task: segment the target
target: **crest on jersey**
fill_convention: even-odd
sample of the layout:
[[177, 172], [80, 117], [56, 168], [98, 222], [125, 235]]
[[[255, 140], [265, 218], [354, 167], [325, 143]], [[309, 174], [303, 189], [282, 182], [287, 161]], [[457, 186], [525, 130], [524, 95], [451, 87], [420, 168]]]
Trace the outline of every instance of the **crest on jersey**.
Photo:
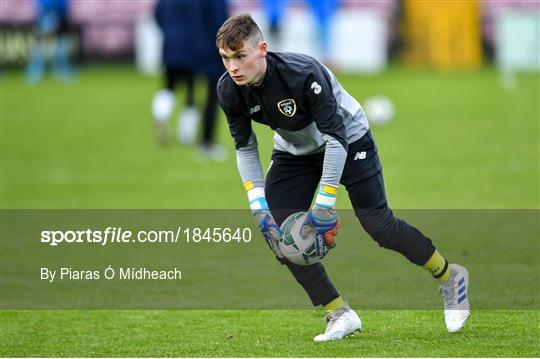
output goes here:
[[281, 113], [288, 117], [293, 117], [296, 112], [296, 104], [294, 100], [292, 99], [285, 99], [277, 103], [278, 108]]

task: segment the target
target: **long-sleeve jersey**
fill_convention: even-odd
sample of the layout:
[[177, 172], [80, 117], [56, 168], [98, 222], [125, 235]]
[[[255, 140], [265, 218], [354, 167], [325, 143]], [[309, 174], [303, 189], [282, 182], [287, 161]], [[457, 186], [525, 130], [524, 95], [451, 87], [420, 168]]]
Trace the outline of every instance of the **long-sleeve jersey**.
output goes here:
[[299, 156], [307, 155], [325, 151], [321, 183], [338, 186], [346, 157], [348, 144], [360, 139], [368, 130], [368, 124], [365, 114], [358, 102], [344, 90], [330, 70], [313, 58], [303, 54], [267, 52], [267, 68], [262, 82], [257, 86], [237, 86], [227, 72], [220, 78], [217, 88], [218, 98], [227, 118], [231, 134], [235, 142], [239, 170], [244, 182], [252, 181], [261, 187], [265, 182], [258, 154], [256, 137], [252, 129], [251, 121], [267, 125], [275, 131], [273, 148]]

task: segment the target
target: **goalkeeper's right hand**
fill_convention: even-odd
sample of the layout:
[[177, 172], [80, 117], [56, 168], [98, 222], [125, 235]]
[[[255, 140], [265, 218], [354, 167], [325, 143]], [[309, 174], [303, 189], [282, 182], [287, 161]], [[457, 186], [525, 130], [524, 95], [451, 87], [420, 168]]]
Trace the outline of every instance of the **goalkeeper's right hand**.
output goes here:
[[243, 184], [247, 193], [252, 213], [261, 233], [269, 246], [278, 258], [284, 258], [284, 257], [279, 247], [278, 242], [282, 240], [283, 235], [281, 230], [275, 221], [269, 209], [265, 196], [264, 186], [255, 186], [252, 181], [249, 181]]
[[275, 221], [271, 213], [268, 209], [260, 209], [256, 210], [252, 210], [253, 216], [258, 225], [260, 231], [267, 242], [269, 246], [278, 258], [284, 258], [284, 257], [279, 247], [278, 242], [282, 240], [283, 235], [281, 230]]

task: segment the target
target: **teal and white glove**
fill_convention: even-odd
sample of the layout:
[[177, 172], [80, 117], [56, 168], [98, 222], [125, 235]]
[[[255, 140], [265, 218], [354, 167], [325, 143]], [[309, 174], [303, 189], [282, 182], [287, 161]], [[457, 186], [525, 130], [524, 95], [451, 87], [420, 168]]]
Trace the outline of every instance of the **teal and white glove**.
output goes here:
[[274, 219], [269, 209], [265, 196], [264, 187], [253, 187], [251, 183], [247, 182], [244, 186], [246, 188], [252, 214], [258, 226], [260, 231], [270, 248], [278, 258], [284, 258], [284, 257], [279, 247], [278, 242], [282, 240], [283, 236], [281, 229]]
[[259, 229], [270, 248], [280, 259], [284, 257], [279, 247], [278, 242], [282, 240], [283, 235], [281, 230], [275, 221], [269, 210], [259, 210], [255, 211], [252, 211], [254, 218], [258, 225]]

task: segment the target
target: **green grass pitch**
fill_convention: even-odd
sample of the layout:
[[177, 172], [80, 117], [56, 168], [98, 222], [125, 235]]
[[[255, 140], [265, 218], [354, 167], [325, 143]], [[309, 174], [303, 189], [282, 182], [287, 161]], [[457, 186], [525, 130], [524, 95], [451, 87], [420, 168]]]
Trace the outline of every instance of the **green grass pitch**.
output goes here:
[[[479, 256], [467, 256], [468, 266], [483, 266], [488, 255], [500, 256], [505, 267], [505, 277], [515, 293], [532, 292], [532, 301], [506, 310], [501, 307], [474, 310], [465, 330], [454, 335], [446, 334], [441, 310], [390, 310], [362, 309], [361, 292], [350, 300], [357, 305], [364, 324], [364, 332], [341, 342], [314, 344], [311, 338], [325, 328], [321, 310], [5, 310], [1, 312], [1, 356], [115, 357], [138, 356], [310, 357], [403, 356], [426, 357], [536, 357], [540, 355], [537, 275], [538, 239], [518, 244], [530, 250], [520, 264], [518, 254], [507, 253], [501, 248], [484, 253], [465, 236], [447, 250], [457, 256], [468, 248]], [[223, 164], [198, 162], [195, 150], [174, 145], [164, 148], [155, 142], [150, 114], [150, 100], [159, 83], [157, 79], [144, 77], [125, 67], [82, 68], [77, 83], [66, 86], [49, 79], [35, 87], [25, 86], [21, 73], [6, 71], [0, 80], [1, 160], [1, 208], [221, 208], [242, 209], [248, 206], [233, 158]], [[386, 94], [395, 103], [397, 116], [389, 126], [373, 128], [383, 164], [389, 201], [393, 208], [504, 209], [539, 208], [539, 75], [520, 75], [515, 89], [504, 89], [495, 70], [443, 74], [422, 70], [392, 69], [378, 76], [340, 75], [343, 86], [360, 101], [371, 95]], [[271, 131], [257, 126], [263, 166], [267, 168], [271, 147]], [[389, 279], [377, 270], [377, 262], [366, 268], [373, 281], [390, 290]], [[438, 299], [434, 284], [427, 288], [426, 277], [415, 274], [426, 297]], [[479, 287], [489, 287], [490, 276], [471, 278], [471, 295]], [[222, 117], [219, 123], [219, 140], [233, 149]], [[351, 208], [343, 189], [338, 200], [338, 208]], [[274, 263], [270, 260], [252, 271], [255, 278]], [[405, 292], [395, 290], [396, 301]], [[388, 259], [390, 264], [398, 261], [397, 256]], [[361, 252], [355, 260], [363, 260]]]
[[442, 314], [438, 311], [366, 311], [361, 314], [364, 321], [364, 332], [338, 342], [314, 343], [311, 338], [324, 328], [320, 313], [315, 311], [235, 311], [22, 311], [5, 313], [2, 328], [5, 336], [2, 355], [23, 356], [149, 357], [181, 356], [226, 357], [384, 357], [389, 356], [412, 357], [475, 357], [537, 357], [539, 353], [538, 346], [538, 315], [522, 311], [476, 311], [467, 324], [467, 329], [457, 335], [448, 335], [440, 324]]

